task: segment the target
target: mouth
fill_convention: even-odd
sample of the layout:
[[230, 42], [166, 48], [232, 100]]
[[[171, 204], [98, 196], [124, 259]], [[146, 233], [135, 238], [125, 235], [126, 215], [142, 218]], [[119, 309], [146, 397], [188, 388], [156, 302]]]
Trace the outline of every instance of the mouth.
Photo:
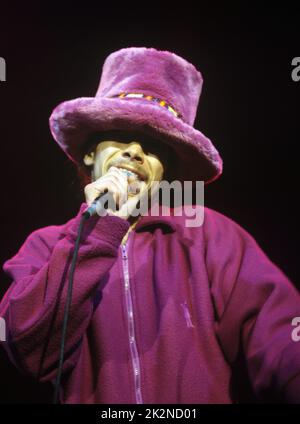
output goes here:
[[128, 177], [132, 177], [140, 181], [146, 181], [146, 176], [143, 174], [138, 170], [133, 167], [123, 164], [125, 165], [115, 165], [117, 168], [124, 171]]

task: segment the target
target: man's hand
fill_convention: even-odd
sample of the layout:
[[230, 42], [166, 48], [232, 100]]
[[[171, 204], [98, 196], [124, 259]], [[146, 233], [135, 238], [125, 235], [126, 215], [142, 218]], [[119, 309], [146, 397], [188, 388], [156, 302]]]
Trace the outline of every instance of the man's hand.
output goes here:
[[[132, 213], [141, 197], [145, 183], [140, 181], [138, 184], [138, 188], [136, 191], [137, 185], [132, 177], [127, 177], [118, 167], [111, 167], [106, 174], [95, 181], [85, 186], [84, 192], [85, 192], [86, 203], [90, 206], [95, 199], [100, 195], [106, 192], [111, 193], [118, 210], [107, 209], [107, 214], [118, 216], [126, 220]], [[128, 195], [129, 187], [133, 193]]]

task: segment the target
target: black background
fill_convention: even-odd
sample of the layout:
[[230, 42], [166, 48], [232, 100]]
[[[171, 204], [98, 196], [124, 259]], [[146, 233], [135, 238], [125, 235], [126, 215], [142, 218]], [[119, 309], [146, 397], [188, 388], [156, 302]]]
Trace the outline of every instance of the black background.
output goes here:
[[[204, 84], [195, 126], [210, 138], [222, 155], [224, 162], [224, 172], [221, 178], [205, 189], [206, 205], [232, 218], [252, 234], [266, 253], [288, 276], [299, 289], [298, 246], [298, 163], [300, 82], [294, 82], [291, 77], [292, 59], [300, 54], [300, 14], [292, 4], [256, 10], [247, 6], [221, 7], [212, 2], [209, 11], [206, 2], [198, 1], [197, 5], [185, 2], [160, 5], [150, 2], [146, 4], [99, 2], [97, 6], [85, 1], [81, 6], [28, 3], [9, 7], [2, 4], [0, 14], [0, 56], [5, 58], [7, 65], [7, 82], [0, 82], [1, 209], [1, 240], [0, 263], [13, 256], [30, 233], [37, 228], [52, 224], [62, 224], [75, 215], [82, 199], [75, 169], [52, 139], [48, 125], [48, 119], [54, 107], [62, 101], [83, 96], [94, 96], [98, 86], [103, 62], [110, 52], [126, 47], [143, 46], [172, 51], [190, 61], [203, 73]], [[0, 349], [0, 403], [27, 403], [48, 402], [52, 391], [49, 384], [40, 385], [19, 374]], [[0, 285], [0, 299], [11, 282], [2, 271]]]

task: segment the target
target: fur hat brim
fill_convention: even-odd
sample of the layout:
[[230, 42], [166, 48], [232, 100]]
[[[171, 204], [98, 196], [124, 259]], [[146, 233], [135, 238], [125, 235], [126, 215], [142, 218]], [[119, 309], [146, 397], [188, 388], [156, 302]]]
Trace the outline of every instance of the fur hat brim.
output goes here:
[[172, 179], [183, 181], [204, 181], [208, 183], [216, 179], [222, 172], [222, 159], [210, 140], [200, 132], [173, 115], [166, 109], [147, 101], [115, 98], [93, 97], [84, 97], [63, 102], [55, 108], [49, 120], [51, 132], [56, 141], [71, 160], [78, 164], [82, 165], [83, 158], [87, 148], [87, 142], [93, 134], [105, 131], [118, 130], [139, 132], [149, 135], [169, 145], [174, 151], [178, 160], [176, 160], [176, 169], [172, 169]]

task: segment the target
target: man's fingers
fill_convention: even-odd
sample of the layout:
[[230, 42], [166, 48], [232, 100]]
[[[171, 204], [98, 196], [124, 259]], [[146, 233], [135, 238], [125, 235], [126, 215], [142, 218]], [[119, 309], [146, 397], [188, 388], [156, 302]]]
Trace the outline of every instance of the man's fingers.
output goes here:
[[140, 198], [140, 192], [142, 192], [145, 185], [145, 182], [136, 181], [134, 177], [129, 177], [122, 171], [118, 168], [112, 166], [106, 174], [95, 181], [89, 184], [85, 188], [85, 193], [86, 201], [89, 206], [100, 195], [107, 191], [111, 193], [115, 202], [113, 211], [111, 208], [113, 206], [108, 203], [108, 212], [112, 212], [116, 215], [122, 216], [123, 218], [127, 218], [135, 208]]
[[112, 167], [109, 172], [92, 183], [88, 184], [84, 189], [85, 193], [86, 201], [89, 205], [100, 195], [108, 191], [112, 194], [116, 205], [118, 206], [123, 204], [127, 198], [128, 184], [127, 179], [124, 175], [118, 168]]

